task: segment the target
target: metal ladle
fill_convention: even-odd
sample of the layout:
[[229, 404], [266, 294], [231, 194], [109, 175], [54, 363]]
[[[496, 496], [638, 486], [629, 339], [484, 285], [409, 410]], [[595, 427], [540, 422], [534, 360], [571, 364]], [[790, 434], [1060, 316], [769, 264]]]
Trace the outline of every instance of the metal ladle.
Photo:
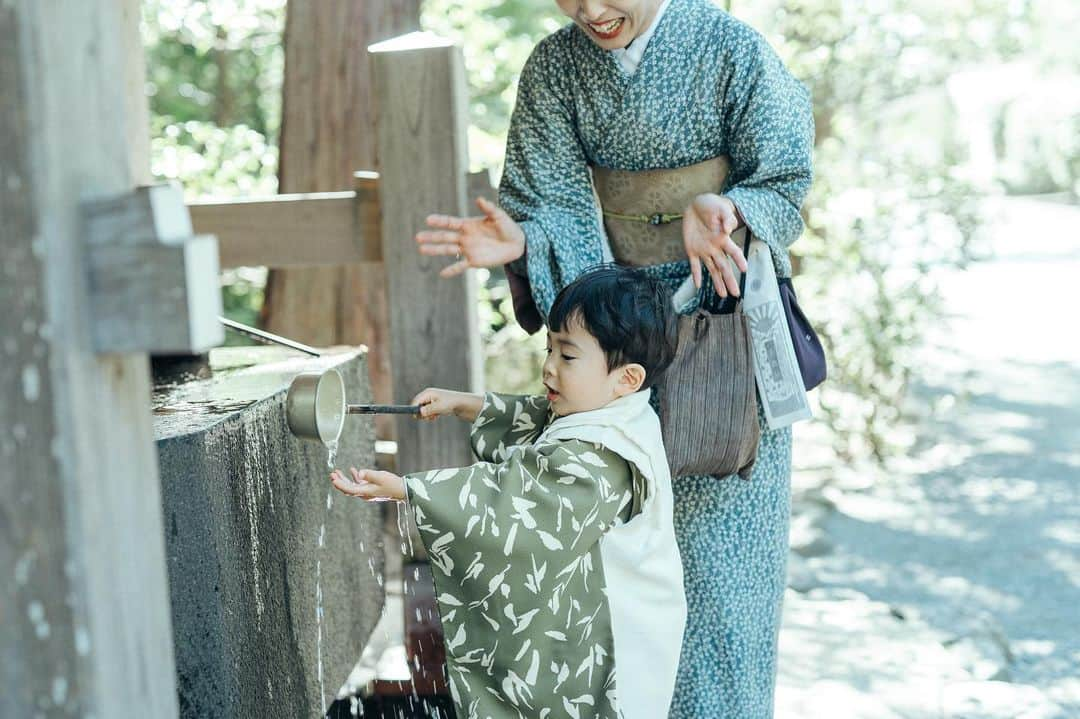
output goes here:
[[[291, 432], [297, 437], [319, 441], [330, 447], [337, 442], [343, 429], [345, 414], [404, 414], [420, 416], [420, 406], [413, 405], [346, 404], [344, 382], [339, 372], [334, 368], [321, 372], [303, 372], [294, 377], [287, 394], [286, 403], [287, 422]], [[306, 345], [220, 316], [219, 321], [226, 327], [263, 343], [280, 345], [316, 357], [322, 356], [322, 352]]]
[[286, 417], [291, 432], [297, 437], [318, 441], [329, 446], [337, 442], [344, 427], [344, 422], [346, 414], [404, 414], [420, 416], [420, 405], [396, 405], [346, 404], [344, 382], [337, 369], [329, 369], [322, 372], [306, 372], [298, 374], [292, 381], [286, 397]]

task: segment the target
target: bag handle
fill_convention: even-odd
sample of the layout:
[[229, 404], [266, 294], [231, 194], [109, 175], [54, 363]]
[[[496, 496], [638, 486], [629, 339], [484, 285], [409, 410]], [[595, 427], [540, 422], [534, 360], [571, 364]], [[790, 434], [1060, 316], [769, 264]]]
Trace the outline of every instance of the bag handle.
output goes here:
[[[730, 314], [741, 308], [740, 301], [745, 295], [746, 272], [742, 272], [739, 279], [739, 297], [728, 296], [724, 298], [722, 304], [715, 313], [710, 313], [706, 310], [699, 310], [708, 314]], [[744, 235], [743, 251], [744, 257], [748, 259], [750, 246], [753, 236], [748, 225], [743, 223], [733, 232], [737, 232], [741, 229], [745, 230]], [[703, 282], [699, 295], [699, 308], [703, 307], [707, 295], [711, 290], [715, 295], [715, 289], [711, 282]]]

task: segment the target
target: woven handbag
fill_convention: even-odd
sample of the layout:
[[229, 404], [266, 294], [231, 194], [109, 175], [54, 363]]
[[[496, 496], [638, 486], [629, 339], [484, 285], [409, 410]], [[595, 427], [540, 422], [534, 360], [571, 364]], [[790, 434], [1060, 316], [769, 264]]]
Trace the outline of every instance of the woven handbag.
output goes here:
[[748, 323], [740, 301], [731, 314], [714, 314], [701, 310], [679, 319], [678, 348], [675, 359], [665, 372], [658, 389], [662, 432], [672, 477], [707, 475], [722, 477], [734, 475], [749, 479], [756, 457], [760, 434], [758, 407]]
[[[749, 325], [741, 299], [745, 289], [745, 274], [739, 273], [740, 296], [723, 299], [715, 313], [702, 307], [692, 314], [679, 317], [678, 344], [675, 359], [665, 372], [658, 386], [661, 426], [672, 477], [709, 475], [718, 477], [737, 476], [749, 480], [755, 462], [761, 431], [758, 421], [758, 403]], [[732, 236], [748, 253], [751, 234], [742, 226]]]

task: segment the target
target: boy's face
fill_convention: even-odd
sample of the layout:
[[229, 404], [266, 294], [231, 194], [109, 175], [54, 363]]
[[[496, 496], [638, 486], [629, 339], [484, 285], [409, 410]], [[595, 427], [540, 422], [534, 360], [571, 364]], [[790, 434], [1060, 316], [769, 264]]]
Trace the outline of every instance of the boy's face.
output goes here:
[[645, 372], [640, 364], [628, 364], [609, 371], [606, 356], [598, 342], [583, 326], [579, 319], [570, 316], [559, 332], [548, 331], [547, 358], [543, 366], [543, 381], [552, 410], [560, 416], [597, 409], [620, 397], [636, 392], [644, 380]]

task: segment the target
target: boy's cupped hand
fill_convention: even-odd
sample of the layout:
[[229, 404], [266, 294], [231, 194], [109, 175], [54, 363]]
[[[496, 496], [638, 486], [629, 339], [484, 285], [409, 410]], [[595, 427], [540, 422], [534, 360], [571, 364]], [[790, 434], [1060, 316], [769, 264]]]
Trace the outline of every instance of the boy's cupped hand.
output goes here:
[[405, 497], [405, 486], [403, 478], [390, 472], [375, 470], [350, 468], [351, 478], [340, 470], [334, 470], [329, 477], [334, 487], [344, 494], [370, 501], [403, 501]]

